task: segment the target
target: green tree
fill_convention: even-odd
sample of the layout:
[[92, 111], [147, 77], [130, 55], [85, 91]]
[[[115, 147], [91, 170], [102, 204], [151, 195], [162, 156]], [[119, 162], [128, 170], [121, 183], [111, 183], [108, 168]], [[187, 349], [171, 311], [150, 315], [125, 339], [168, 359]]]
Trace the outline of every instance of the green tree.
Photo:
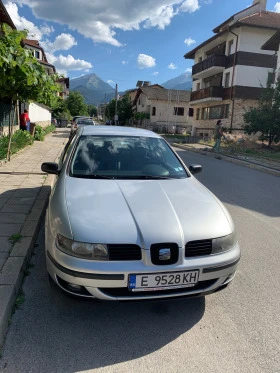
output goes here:
[[[125, 94], [122, 98], [117, 101], [117, 109], [118, 119], [119, 123], [123, 125], [127, 123], [129, 119], [133, 117], [132, 105], [130, 101], [129, 96], [128, 94]], [[116, 103], [115, 99], [112, 99], [106, 107], [106, 109], [105, 113], [106, 117], [110, 119], [114, 119], [115, 111], [115, 103]]]
[[58, 97], [58, 99], [56, 103], [52, 108], [52, 115], [57, 119], [71, 119], [71, 115], [67, 107], [67, 105], [66, 100], [64, 100], [60, 97]]
[[244, 128], [245, 133], [250, 134], [255, 134], [259, 132], [261, 133], [260, 139], [268, 138], [269, 147], [273, 142], [277, 143], [280, 139], [280, 81], [278, 81], [275, 88], [269, 87], [265, 88], [259, 100], [257, 107], [252, 108], [244, 114], [244, 119], [245, 123]]
[[[27, 31], [19, 31], [15, 30], [3, 23], [2, 28], [3, 33], [0, 38], [0, 99], [10, 102], [15, 109], [17, 100], [24, 102], [29, 101], [34, 101], [39, 102], [51, 107], [57, 102], [57, 93], [61, 88], [56, 82], [59, 76], [55, 75], [51, 76], [47, 75], [44, 69], [32, 54], [31, 50], [25, 49], [22, 45], [22, 40], [27, 38]], [[11, 140], [14, 121], [16, 114], [14, 108], [13, 118], [9, 125], [10, 138]], [[10, 158], [10, 143], [9, 141], [8, 154], [8, 161]]]
[[115, 99], [112, 99], [107, 105], [105, 110], [105, 114], [106, 118], [113, 120], [114, 119], [115, 111], [115, 101], [116, 103]]
[[118, 118], [120, 123], [122, 124], [126, 124], [129, 120], [129, 119], [133, 117], [133, 114], [132, 105], [128, 94], [125, 94], [122, 98], [122, 99], [118, 101], [118, 111], [117, 109], [118, 114]]
[[72, 116], [83, 115], [87, 116], [88, 114], [88, 107], [85, 103], [85, 102], [84, 98], [80, 92], [76, 91], [70, 91], [68, 98], [66, 100], [66, 104], [69, 111]]
[[93, 105], [89, 104], [91, 105], [88, 105], [88, 113], [90, 117], [98, 116], [97, 115], [97, 108]]

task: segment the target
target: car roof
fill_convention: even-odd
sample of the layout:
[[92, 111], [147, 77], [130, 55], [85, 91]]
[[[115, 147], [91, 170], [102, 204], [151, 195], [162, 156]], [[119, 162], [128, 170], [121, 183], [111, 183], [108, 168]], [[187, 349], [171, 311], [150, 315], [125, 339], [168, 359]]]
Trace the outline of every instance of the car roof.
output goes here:
[[111, 136], [133, 136], [148, 137], [161, 138], [159, 135], [151, 131], [144, 129], [128, 127], [118, 126], [110, 126], [99, 125], [95, 126], [91, 126], [83, 127], [82, 131], [82, 135], [96, 135], [100, 136], [104, 135]]

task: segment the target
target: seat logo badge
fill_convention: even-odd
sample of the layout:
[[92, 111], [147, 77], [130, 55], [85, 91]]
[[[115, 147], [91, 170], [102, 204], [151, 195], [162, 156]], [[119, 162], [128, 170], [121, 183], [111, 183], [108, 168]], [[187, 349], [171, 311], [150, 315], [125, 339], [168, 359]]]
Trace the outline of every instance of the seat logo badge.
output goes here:
[[160, 249], [159, 252], [159, 260], [166, 261], [171, 259], [171, 252], [170, 248], [163, 248], [165, 249]]

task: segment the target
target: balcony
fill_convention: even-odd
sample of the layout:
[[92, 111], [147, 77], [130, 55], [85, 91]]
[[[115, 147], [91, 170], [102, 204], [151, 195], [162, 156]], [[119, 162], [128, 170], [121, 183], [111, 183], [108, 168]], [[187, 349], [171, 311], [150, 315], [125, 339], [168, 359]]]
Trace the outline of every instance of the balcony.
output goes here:
[[192, 67], [192, 77], [195, 78], [204, 78], [221, 72], [225, 69], [226, 57], [225, 55], [212, 55], [206, 59], [196, 64]]
[[200, 90], [191, 92], [191, 102], [198, 101], [209, 102], [214, 101], [223, 100], [224, 92], [224, 88], [221, 86], [211, 86], [213, 87], [208, 87]]

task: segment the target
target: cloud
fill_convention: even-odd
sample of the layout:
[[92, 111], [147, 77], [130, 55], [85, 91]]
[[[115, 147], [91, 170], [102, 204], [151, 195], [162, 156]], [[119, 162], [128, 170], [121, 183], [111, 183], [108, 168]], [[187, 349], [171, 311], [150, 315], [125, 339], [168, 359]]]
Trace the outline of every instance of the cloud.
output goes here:
[[56, 37], [53, 43], [48, 42], [48, 50], [55, 51], [64, 50], [68, 50], [72, 48], [73, 46], [77, 45], [77, 43], [72, 35], [63, 33]]
[[173, 70], [177, 69], [177, 67], [174, 63], [170, 63], [168, 66], [169, 69]]
[[187, 46], [191, 46], [191, 45], [196, 43], [197, 42], [190, 37], [186, 39], [185, 38], [184, 42]]
[[200, 9], [200, 7], [198, 1], [199, 0], [185, 0], [179, 9], [183, 12], [193, 13], [194, 12]]
[[25, 30], [25, 29], [29, 31], [28, 36], [29, 39], [41, 40], [45, 32], [48, 36], [49, 35], [52, 29], [46, 25], [44, 26], [40, 29], [39, 27], [35, 26], [35, 24], [29, 21], [24, 17], [21, 17], [18, 13], [18, 6], [14, 3], [8, 2], [5, 6], [17, 29], [20, 30]]
[[157, 14], [156, 14], [148, 19], [144, 24], [144, 28], [158, 27], [158, 28], [163, 30], [163, 29], [171, 23], [171, 20], [174, 15], [174, 11], [172, 7], [162, 7], [157, 10]]
[[276, 3], [274, 7], [275, 12], [276, 12], [280, 13], [280, 2], [276, 2]]
[[54, 56], [54, 55], [50, 53], [46, 53], [47, 58], [50, 64], [56, 65], [55, 66], [57, 70], [81, 70], [88, 69], [93, 67], [92, 64], [83, 60], [78, 59], [74, 59], [73, 55], [64, 56], [60, 54], [59, 56]]
[[145, 54], [139, 54], [137, 58], [138, 67], [141, 69], [146, 68], [148, 68], [156, 66], [156, 63], [155, 58], [152, 57]]
[[114, 84], [116, 83], [112, 80], [107, 80], [107, 83], [110, 84]]
[[156, 72], [152, 73], [153, 76], [157, 76], [159, 73], [160, 72]]
[[189, 74], [192, 73], [192, 68], [188, 68], [184, 71]]
[[128, 61], [123, 60], [121, 63], [124, 65], [128, 64]]
[[35, 17], [68, 26], [69, 29], [77, 31], [84, 36], [91, 39], [96, 43], [107, 43], [114, 46], [119, 47], [123, 45], [121, 41], [117, 39], [117, 32], [120, 30], [126, 31], [131, 30], [139, 30], [143, 27], [148, 28], [154, 27], [163, 29], [170, 24], [173, 18], [182, 12], [192, 13], [199, 9], [198, 0], [163, 0], [159, 1], [151, 0], [143, 0], [139, 1], [131, 0], [107, 0], [97, 1], [79, 0], [78, 6], [76, 0], [14, 0], [15, 3], [26, 5], [31, 8]]

